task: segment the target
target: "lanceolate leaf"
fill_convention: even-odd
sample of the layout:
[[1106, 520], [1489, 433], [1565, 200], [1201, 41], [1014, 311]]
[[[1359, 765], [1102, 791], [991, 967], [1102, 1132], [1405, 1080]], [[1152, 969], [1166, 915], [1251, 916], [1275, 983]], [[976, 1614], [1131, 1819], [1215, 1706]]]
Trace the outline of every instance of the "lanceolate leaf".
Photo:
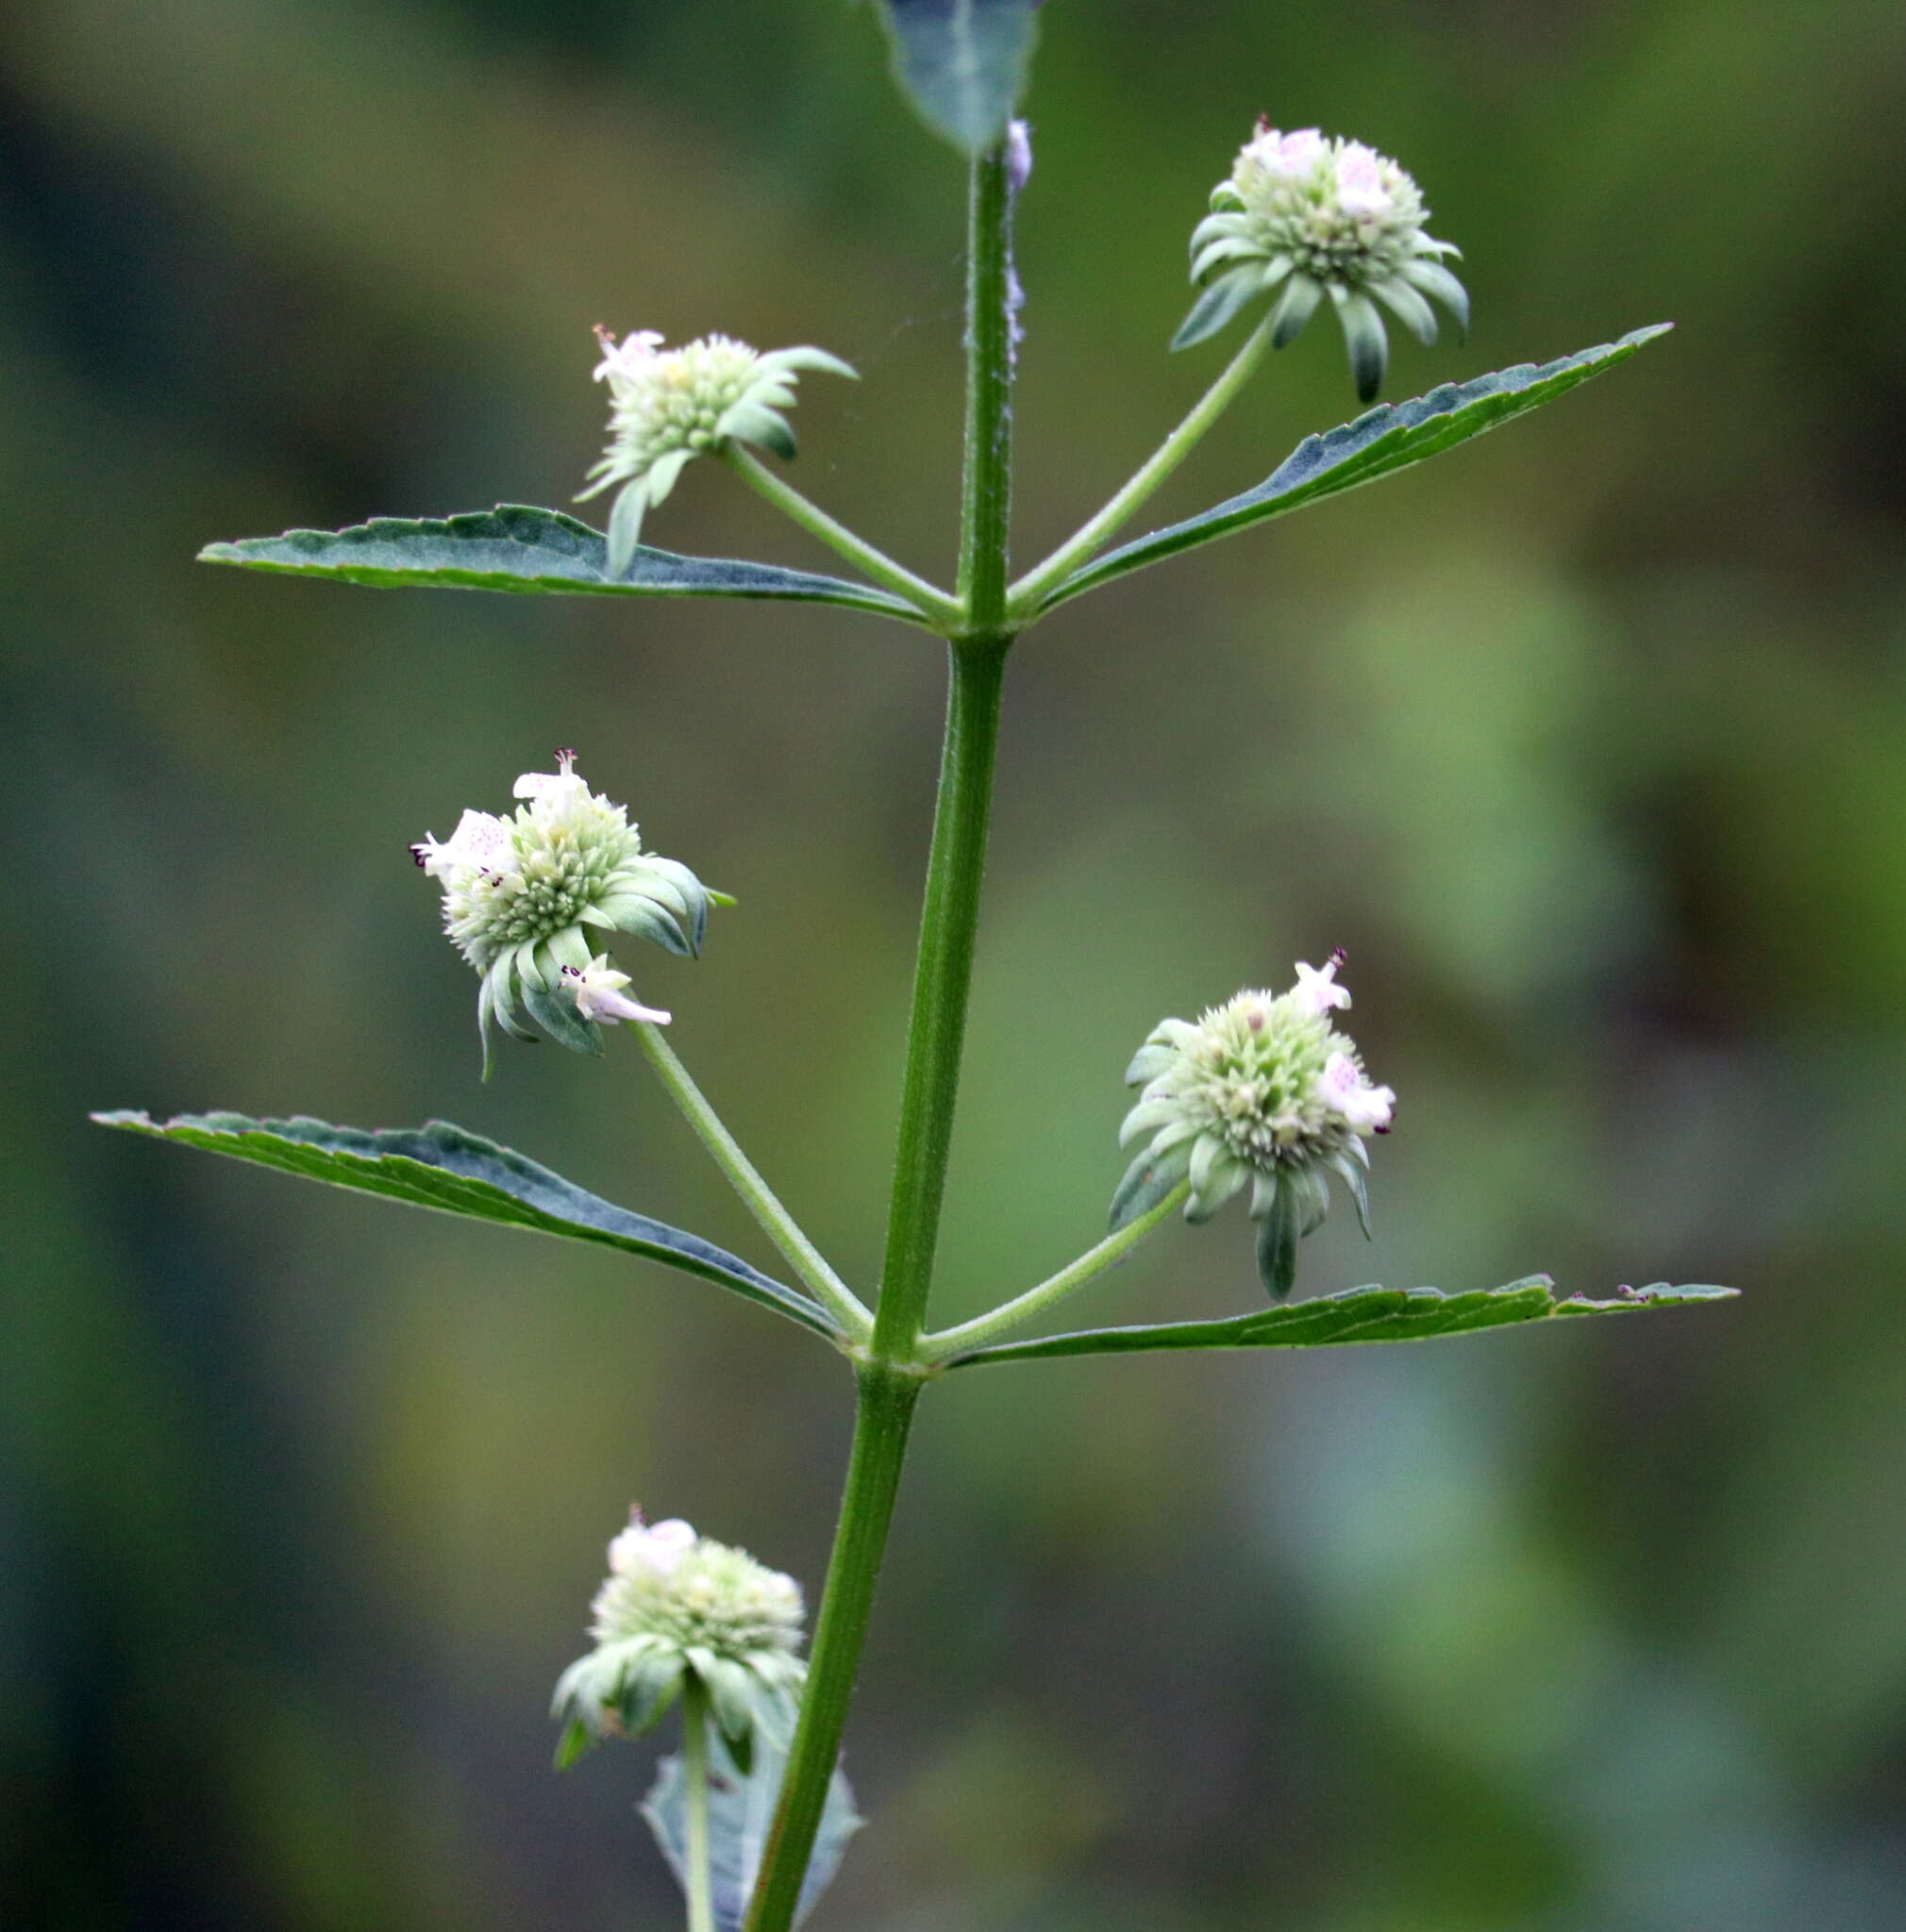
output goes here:
[[1552, 1318], [1690, 1306], [1732, 1298], [1738, 1291], [1725, 1287], [1660, 1285], [1623, 1291], [1611, 1300], [1556, 1296], [1550, 1277], [1537, 1275], [1491, 1291], [1447, 1293], [1432, 1289], [1398, 1290], [1366, 1287], [1221, 1320], [1092, 1330], [982, 1348], [950, 1359], [947, 1366], [1079, 1355], [1185, 1349], [1296, 1348], [1429, 1339]]
[[[774, 1747], [758, 1727], [751, 1773], [744, 1778], [724, 1766], [718, 1751], [711, 1769], [709, 1815], [711, 1905], [717, 1932], [740, 1932], [758, 1875], [786, 1767], [786, 1753]], [[794, 1923], [798, 1927], [837, 1870], [848, 1839], [861, 1824], [846, 1777], [836, 1769], [831, 1779], [819, 1829], [809, 1862]], [[686, 1890], [687, 1852], [687, 1802], [682, 1759], [673, 1755], [664, 1758], [643, 1809], [672, 1869]]]
[[1433, 391], [1408, 403], [1376, 408], [1348, 425], [1307, 439], [1264, 482], [1200, 514], [1123, 545], [1084, 567], [1058, 585], [1040, 608], [1045, 608], [1135, 569], [1412, 466], [1564, 394], [1630, 356], [1671, 325], [1660, 325], [1633, 331], [1613, 342], [1540, 366], [1526, 364]]
[[1035, 14], [1042, 0], [883, 0], [883, 9], [894, 44], [896, 75], [926, 122], [970, 153], [982, 152], [1000, 138], [1024, 89], [1036, 33]]
[[447, 1123], [432, 1122], [419, 1129], [363, 1132], [308, 1118], [259, 1121], [226, 1111], [157, 1123], [144, 1113], [124, 1110], [92, 1116], [102, 1124], [260, 1163], [295, 1175], [450, 1213], [617, 1248], [723, 1286], [835, 1341], [839, 1331], [829, 1316], [805, 1297], [701, 1238], [608, 1203], [521, 1155]]
[[199, 560], [383, 588], [439, 587], [529, 593], [776, 598], [837, 605], [920, 623], [918, 611], [884, 591], [837, 578], [753, 562], [683, 556], [640, 545], [627, 571], [613, 580], [607, 574], [607, 539], [574, 517], [548, 509], [509, 505], [439, 520], [378, 519], [340, 531], [293, 530], [280, 536], [214, 543], [201, 551]]

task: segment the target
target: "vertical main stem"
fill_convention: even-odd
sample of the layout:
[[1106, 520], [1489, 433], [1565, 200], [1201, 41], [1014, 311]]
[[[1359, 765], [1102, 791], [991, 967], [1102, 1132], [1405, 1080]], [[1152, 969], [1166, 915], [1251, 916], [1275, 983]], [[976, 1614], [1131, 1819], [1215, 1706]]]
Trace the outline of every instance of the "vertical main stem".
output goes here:
[[859, 1407], [843, 1503], [812, 1646], [811, 1667], [778, 1804], [746, 1923], [746, 1932], [784, 1932], [793, 1923], [838, 1757], [897, 1491], [912, 1414], [922, 1385], [918, 1379], [872, 1364], [861, 1373]]
[[980, 637], [1003, 629], [1010, 566], [1011, 392], [1013, 372], [1014, 290], [1012, 240], [1013, 189], [1003, 144], [974, 161], [969, 192], [968, 278], [965, 328], [968, 365], [958, 594], [964, 606], [966, 632]]
[[970, 187], [966, 344], [968, 366], [959, 591], [963, 608], [962, 628], [949, 640], [949, 699], [919, 945], [889, 1226], [873, 1343], [877, 1358], [910, 1357], [923, 1325], [943, 1202], [978, 925], [1005, 661], [1013, 636], [1004, 616], [1009, 575], [1012, 350], [1012, 182], [1003, 146], [975, 159]]
[[950, 651], [950, 685], [940, 787], [923, 910], [888, 1235], [873, 1338], [875, 1356], [891, 1360], [910, 1357], [922, 1327], [940, 1224], [977, 934], [1006, 647], [983, 648], [954, 643]]
[[976, 940], [1005, 660], [1013, 635], [1008, 617], [1012, 351], [1012, 186], [1002, 144], [974, 162], [969, 201], [968, 362], [958, 624], [949, 627], [949, 700], [920, 937], [885, 1261], [873, 1334], [861, 1359], [857, 1420], [839, 1524], [813, 1640], [808, 1679], [778, 1805], [744, 1932], [787, 1932], [794, 1919], [836, 1763], [894, 1505], [912, 1415], [923, 1383], [915, 1361], [937, 1241]]

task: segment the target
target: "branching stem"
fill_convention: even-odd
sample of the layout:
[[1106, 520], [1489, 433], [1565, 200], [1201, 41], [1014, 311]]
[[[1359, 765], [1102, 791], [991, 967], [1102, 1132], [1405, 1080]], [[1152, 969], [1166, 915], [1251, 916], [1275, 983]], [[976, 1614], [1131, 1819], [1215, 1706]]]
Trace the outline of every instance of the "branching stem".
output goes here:
[[1023, 623], [1036, 616], [1046, 595], [1089, 560], [1166, 480], [1225, 410], [1261, 361], [1269, 345], [1272, 321], [1266, 316], [1204, 396], [1116, 495], [1068, 541], [1012, 587], [1008, 607], [1011, 616]]
[[809, 1674], [781, 1797], [746, 1922], [746, 1932], [789, 1932], [834, 1770], [889, 1528], [913, 1409], [924, 1383], [916, 1350], [931, 1281], [975, 948], [1005, 659], [1014, 633], [1006, 614], [1011, 439], [1011, 186], [1003, 147], [975, 159], [969, 198], [968, 371], [958, 624], [949, 631], [949, 702], [922, 921], [884, 1270], [872, 1337], [861, 1357], [856, 1427], [840, 1522], [813, 1641]]
[[760, 1174], [699, 1089], [659, 1026], [637, 1022], [634, 1028], [648, 1060], [689, 1124], [768, 1237], [802, 1282], [837, 1321], [850, 1341], [862, 1342], [872, 1331], [872, 1314], [835, 1272]]
[[911, 605], [931, 627], [946, 632], [961, 622], [961, 605], [926, 579], [910, 571], [830, 516], [744, 447], [729, 441], [721, 445], [720, 454], [731, 469], [777, 508], [878, 584]]
[[938, 1364], [968, 1350], [991, 1343], [1044, 1311], [1123, 1258], [1182, 1205], [1190, 1190], [1186, 1180], [1148, 1212], [1128, 1223], [1054, 1275], [986, 1314], [963, 1324], [923, 1337], [919, 1349], [926, 1363]]

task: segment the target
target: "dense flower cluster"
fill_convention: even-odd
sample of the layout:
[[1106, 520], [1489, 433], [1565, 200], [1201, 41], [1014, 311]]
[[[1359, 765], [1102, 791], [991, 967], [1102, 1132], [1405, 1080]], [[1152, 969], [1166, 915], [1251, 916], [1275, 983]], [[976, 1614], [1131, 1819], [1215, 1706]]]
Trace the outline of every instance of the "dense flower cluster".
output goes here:
[[1169, 1018], [1155, 1029], [1130, 1063], [1126, 1081], [1143, 1088], [1121, 1130], [1122, 1145], [1145, 1141], [1113, 1200], [1114, 1227], [1156, 1206], [1182, 1182], [1189, 1182], [1186, 1219], [1202, 1223], [1250, 1181], [1264, 1286], [1280, 1299], [1293, 1285], [1296, 1242], [1321, 1224], [1329, 1206], [1328, 1175], [1334, 1173], [1349, 1187], [1367, 1233], [1366, 1136], [1389, 1131], [1396, 1101], [1393, 1090], [1370, 1084], [1354, 1043], [1331, 1025], [1330, 1013], [1350, 1005], [1349, 991], [1335, 980], [1343, 957], [1336, 953], [1321, 970], [1299, 962], [1296, 986], [1282, 994], [1246, 990], [1194, 1023]]
[[1270, 321], [1274, 346], [1294, 341], [1328, 293], [1340, 316], [1360, 396], [1366, 403], [1377, 394], [1387, 363], [1388, 342], [1379, 300], [1428, 346], [1436, 341], [1439, 323], [1427, 296], [1440, 301], [1467, 327], [1467, 291], [1440, 258], [1461, 252], [1423, 232], [1430, 215], [1415, 182], [1398, 164], [1358, 142], [1324, 138], [1314, 127], [1284, 134], [1262, 122], [1254, 138], [1241, 149], [1230, 176], [1212, 192], [1212, 211], [1192, 236], [1192, 279], [1205, 288], [1173, 345], [1183, 347], [1218, 331], [1258, 294], [1280, 289]]
[[669, 351], [656, 331], [632, 331], [618, 343], [610, 331], [597, 328], [603, 355], [594, 375], [610, 389], [610, 443], [589, 474], [592, 485], [576, 500], [582, 501], [620, 484], [610, 522], [608, 570], [612, 578], [625, 573], [638, 545], [644, 512], [667, 497], [686, 462], [729, 441], [759, 443], [786, 458], [794, 456], [794, 437], [782, 410], [793, 405], [799, 371], [812, 369], [855, 377], [851, 365], [818, 348], [806, 346], [763, 353], [723, 335], [711, 335]]
[[589, 931], [625, 931], [684, 956], [699, 950], [711, 896], [686, 865], [645, 852], [625, 808], [594, 792], [575, 768], [575, 752], [558, 752], [558, 772], [523, 774], [513, 790], [521, 803], [509, 818], [467, 809], [446, 841], [430, 835], [410, 848], [417, 864], [443, 887], [445, 931], [482, 980], [477, 1008], [487, 1063], [491, 1020], [517, 1038], [534, 1040], [525, 1013], [560, 1042], [584, 1051], [600, 1051], [599, 1024], [630, 1020], [665, 1024], [670, 1016], [625, 996], [629, 979], [590, 943]]
[[744, 1754], [758, 1724], [778, 1740], [788, 1728], [806, 1667], [798, 1656], [805, 1609], [799, 1585], [739, 1550], [703, 1537], [678, 1519], [647, 1525], [638, 1512], [609, 1546], [610, 1574], [594, 1599], [591, 1633], [596, 1647], [564, 1672], [555, 1693], [554, 1715], [568, 1722], [560, 1759], [565, 1762], [603, 1736], [640, 1735], [659, 1721], [691, 1674], [704, 1686], [718, 1724], [733, 1750]]

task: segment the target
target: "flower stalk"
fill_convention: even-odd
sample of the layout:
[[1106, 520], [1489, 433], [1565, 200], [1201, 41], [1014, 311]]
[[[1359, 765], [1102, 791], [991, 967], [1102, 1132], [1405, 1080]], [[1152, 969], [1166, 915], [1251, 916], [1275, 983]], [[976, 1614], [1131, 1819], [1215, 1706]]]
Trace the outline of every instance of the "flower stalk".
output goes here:
[[759, 1224], [802, 1282], [835, 1319], [850, 1341], [863, 1341], [873, 1329], [870, 1312], [837, 1274], [751, 1163], [656, 1024], [638, 1024], [634, 1029], [648, 1060], [680, 1111]]
[[709, 1781], [710, 1777], [709, 1697], [699, 1681], [692, 1679], [685, 1685], [682, 1698], [683, 1757], [686, 1807], [686, 1868], [687, 1932], [715, 1932], [710, 1852]]
[[953, 1357], [997, 1341], [1119, 1262], [1184, 1203], [1191, 1189], [1188, 1180], [1181, 1181], [1154, 1207], [1122, 1225], [1054, 1275], [977, 1319], [922, 1337], [920, 1351], [923, 1361], [937, 1366]]
[[1272, 321], [1267, 315], [1260, 324], [1201, 399], [1119, 491], [1068, 541], [1011, 588], [1008, 611], [1022, 622], [1036, 616], [1045, 597], [1106, 544], [1172, 475], [1235, 398], [1272, 345]]
[[930, 582], [910, 571], [830, 516], [745, 448], [733, 442], [722, 446], [721, 456], [737, 475], [783, 514], [875, 582], [913, 606], [930, 625], [945, 629], [957, 628], [962, 618], [962, 606]]

